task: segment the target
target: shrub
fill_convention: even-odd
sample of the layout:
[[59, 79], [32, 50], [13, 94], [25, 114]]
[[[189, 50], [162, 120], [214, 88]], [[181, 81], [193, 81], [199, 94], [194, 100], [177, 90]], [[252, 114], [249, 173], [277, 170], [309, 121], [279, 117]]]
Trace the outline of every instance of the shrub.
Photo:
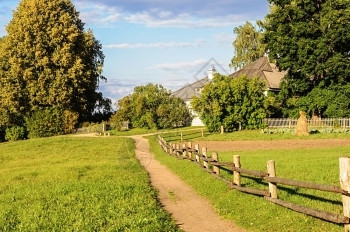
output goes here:
[[64, 127], [63, 116], [62, 118], [63, 113], [61, 109], [57, 107], [42, 107], [35, 110], [31, 117], [26, 119], [27, 129], [29, 133], [28, 136], [29, 138], [48, 137], [63, 134], [64, 130], [63, 125]]
[[13, 141], [22, 140], [26, 138], [26, 131], [24, 127], [16, 126], [12, 126], [14, 127], [7, 128], [6, 131], [5, 136], [5, 140], [9, 141]]
[[63, 131], [65, 134], [69, 134], [74, 132], [75, 126], [77, 124], [79, 116], [80, 115], [76, 112], [68, 110], [65, 110], [63, 113]]

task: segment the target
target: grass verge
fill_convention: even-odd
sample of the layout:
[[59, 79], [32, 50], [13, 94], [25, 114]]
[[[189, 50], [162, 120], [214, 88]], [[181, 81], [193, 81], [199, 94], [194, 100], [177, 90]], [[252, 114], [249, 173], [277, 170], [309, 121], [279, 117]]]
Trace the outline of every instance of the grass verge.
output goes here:
[[[209, 174], [202, 171], [196, 164], [186, 160], [179, 160], [164, 153], [159, 146], [155, 136], [149, 137], [152, 151], [160, 162], [164, 164], [182, 179], [195, 189], [199, 194], [208, 198], [219, 214], [228, 219], [235, 221], [238, 225], [251, 231], [289, 231], [293, 232], [306, 231], [344, 231], [343, 226], [331, 223], [292, 211], [288, 209], [270, 203], [259, 197], [239, 192], [235, 190], [230, 190], [226, 184]], [[350, 147], [337, 147], [339, 148], [285, 150], [240, 152], [242, 167], [249, 169], [265, 171], [267, 160], [275, 160], [276, 164], [277, 176], [292, 179], [327, 184], [339, 185], [338, 174], [339, 176], [338, 157], [345, 155], [350, 154]], [[341, 196], [336, 194], [326, 193], [314, 190], [306, 190], [294, 187], [283, 186], [279, 186], [279, 198], [294, 203], [339, 214], [342, 214]], [[254, 178], [242, 178], [242, 184], [247, 187], [267, 189], [267, 185]], [[222, 161], [231, 161], [233, 153], [228, 152], [219, 154]], [[227, 172], [221, 172], [227, 178], [232, 178], [232, 174]]]
[[162, 209], [157, 200], [157, 192], [150, 186], [148, 174], [134, 157], [134, 143], [132, 139], [116, 138], [89, 138], [57, 137], [0, 144], [0, 225], [1, 231], [152, 231], [179, 231], [169, 214]]
[[136, 128], [124, 131], [119, 131], [113, 130], [111, 131], [111, 135], [118, 136], [127, 136], [138, 135], [142, 135], [159, 132], [162, 133], [176, 133], [180, 134], [180, 131], [183, 131], [187, 133], [190, 131], [195, 130], [201, 131], [199, 129], [203, 127], [191, 127], [191, 126], [189, 127], [178, 128], [172, 129], [164, 129], [160, 130], [154, 129]]
[[265, 134], [258, 130], [245, 130], [222, 134], [218, 133], [212, 133], [205, 131], [203, 138], [200, 129], [188, 131], [179, 129], [179, 130], [170, 132], [162, 136], [167, 142], [171, 142], [180, 141], [180, 135], [183, 131], [183, 139], [186, 141], [242, 141], [261, 140], [265, 141], [272, 140], [280, 140], [299, 139], [303, 140], [314, 139], [350, 139], [350, 134], [342, 133], [327, 133], [311, 134], [307, 136], [298, 137], [292, 134]]

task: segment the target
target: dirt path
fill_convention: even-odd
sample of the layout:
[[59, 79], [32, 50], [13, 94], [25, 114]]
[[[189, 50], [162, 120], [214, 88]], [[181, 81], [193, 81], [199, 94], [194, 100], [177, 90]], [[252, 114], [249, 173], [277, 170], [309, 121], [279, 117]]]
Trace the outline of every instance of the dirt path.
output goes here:
[[284, 140], [262, 141], [202, 141], [194, 142], [194, 144], [198, 144], [202, 147], [207, 147], [211, 151], [232, 151], [255, 150], [273, 150], [277, 149], [284, 150], [292, 149], [311, 148], [326, 148], [331, 147], [350, 146], [350, 139], [314, 139], [312, 140]]
[[140, 136], [130, 136], [136, 141], [136, 156], [148, 172], [150, 176], [152, 186], [154, 186], [159, 192], [159, 199], [165, 209], [172, 214], [177, 223], [184, 231], [189, 232], [194, 231], [207, 232], [211, 231], [240, 232], [246, 231], [236, 226], [234, 223], [221, 219], [215, 212], [213, 208], [207, 200], [199, 195], [182, 180], [163, 165], [158, 162], [150, 152], [150, 147], [147, 139], [145, 139]]

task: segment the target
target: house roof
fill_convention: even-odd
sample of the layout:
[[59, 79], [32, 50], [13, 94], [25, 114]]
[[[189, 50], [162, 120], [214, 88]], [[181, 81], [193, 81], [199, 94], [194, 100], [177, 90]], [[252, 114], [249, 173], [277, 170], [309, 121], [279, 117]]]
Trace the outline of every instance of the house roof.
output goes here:
[[266, 57], [262, 57], [255, 61], [244, 67], [238, 71], [230, 75], [230, 77], [236, 77], [244, 75], [250, 78], [258, 77], [260, 81], [261, 80], [266, 81], [268, 89], [272, 89], [279, 90], [280, 88], [280, 84], [283, 78], [286, 74], [288, 72], [284, 71], [279, 71], [275, 64], [269, 62], [268, 58]]
[[187, 100], [191, 100], [194, 96], [198, 96], [201, 94], [195, 90], [203, 88], [206, 84], [208, 84], [210, 81], [208, 77], [206, 77], [204, 78], [199, 80], [193, 83], [187, 85], [178, 90], [173, 92], [172, 95], [173, 95], [182, 99], [185, 101]]

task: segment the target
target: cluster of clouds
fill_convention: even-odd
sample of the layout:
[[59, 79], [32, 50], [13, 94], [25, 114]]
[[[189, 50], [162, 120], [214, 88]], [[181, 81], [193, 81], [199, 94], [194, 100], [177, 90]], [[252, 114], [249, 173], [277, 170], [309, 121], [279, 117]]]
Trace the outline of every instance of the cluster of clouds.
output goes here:
[[266, 11], [267, 5], [266, 1], [258, 0], [190, 0], [192, 1], [184, 0], [171, 1], [163, 0], [121, 0], [117, 1], [109, 0], [103, 0], [96, 2], [89, 0], [75, 0], [74, 3], [81, 12], [81, 17], [84, 22], [102, 26], [110, 26], [116, 22], [125, 21], [130, 23], [141, 24], [151, 27], [178, 27], [182, 28], [215, 27], [225, 27], [234, 24], [243, 24], [242, 19], [249, 20], [255, 19], [259, 15], [263, 16]]

